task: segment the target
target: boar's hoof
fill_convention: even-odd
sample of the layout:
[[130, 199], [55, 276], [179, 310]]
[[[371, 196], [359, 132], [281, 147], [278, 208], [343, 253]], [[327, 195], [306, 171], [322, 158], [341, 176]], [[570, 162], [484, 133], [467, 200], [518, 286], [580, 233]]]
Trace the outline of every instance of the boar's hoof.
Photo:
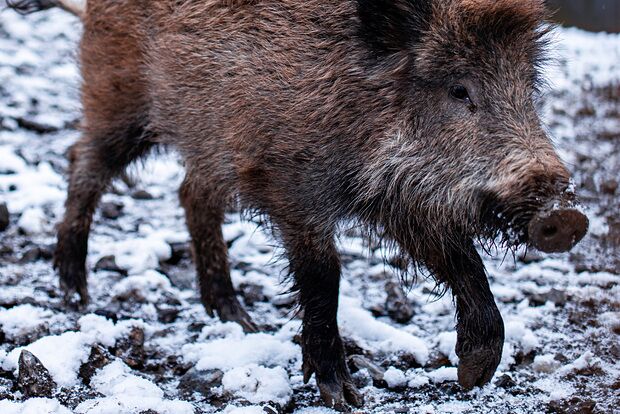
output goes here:
[[215, 300], [214, 306], [205, 305], [207, 312], [210, 316], [214, 316], [213, 309], [215, 309], [221, 321], [226, 322], [235, 322], [242, 326], [245, 333], [255, 333], [259, 331], [258, 327], [254, 323], [243, 307], [239, 302], [235, 296], [227, 296], [223, 297], [220, 297]]
[[351, 380], [351, 378], [340, 383], [336, 382], [330, 382], [326, 383], [322, 382], [317, 382], [322, 399], [327, 406], [341, 412], [350, 412], [349, 404], [357, 408], [361, 407], [363, 404], [363, 397]]
[[569, 251], [584, 237], [587, 232], [589, 223], [588, 218], [576, 209], [566, 208], [541, 212], [532, 219], [528, 227], [529, 242], [537, 249], [546, 253], [557, 253]]
[[476, 386], [482, 386], [491, 380], [501, 359], [502, 351], [501, 343], [499, 347], [486, 347], [475, 348], [468, 352], [459, 355], [458, 376], [458, 382], [465, 390], [470, 390]]
[[[340, 412], [349, 412], [351, 411], [348, 405], [358, 408], [363, 406], [364, 398], [355, 385], [347, 368], [345, 366], [340, 373], [331, 372], [327, 379], [321, 379], [317, 374], [316, 379], [322, 400], [324, 401], [325, 405]], [[304, 383], [308, 383], [315, 370], [310, 362], [311, 357], [304, 355], [303, 371], [304, 377]]]
[[[68, 306], [72, 304], [72, 300], [74, 293], [78, 294], [80, 299], [78, 305], [81, 309], [87, 306], [89, 302], [89, 298], [87, 286], [79, 282], [81, 276], [75, 277], [63, 277], [61, 272], [60, 287], [63, 293], [63, 300], [64, 304]], [[85, 271], [83, 277], [85, 280]]]

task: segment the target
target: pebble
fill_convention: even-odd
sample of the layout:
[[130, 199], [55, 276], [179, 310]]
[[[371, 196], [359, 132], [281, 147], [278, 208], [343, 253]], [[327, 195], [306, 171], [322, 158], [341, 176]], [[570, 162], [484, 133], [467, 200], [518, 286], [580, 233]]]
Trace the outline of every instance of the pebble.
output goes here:
[[56, 385], [49, 372], [43, 365], [38, 358], [27, 350], [23, 350], [20, 355], [18, 364], [19, 368], [18, 380], [18, 388], [26, 398], [37, 397], [52, 397]]
[[242, 283], [239, 287], [242, 292], [242, 294], [244, 301], [247, 306], [252, 306], [256, 303], [261, 302], [266, 302], [268, 299], [266, 295], [264, 294], [262, 286], [256, 284], [246, 283]]
[[1, 204], [0, 202], [0, 231], [3, 231], [7, 229], [10, 223], [10, 214], [7, 207], [6, 203], [2, 202]]
[[182, 394], [190, 395], [196, 392], [206, 397], [209, 397], [213, 395], [212, 389], [222, 386], [222, 379], [224, 374], [220, 369], [198, 370], [194, 367], [185, 373], [181, 378], [177, 387]]
[[137, 190], [132, 193], [131, 197], [137, 200], [151, 200], [155, 198], [152, 194], [145, 190]]
[[385, 290], [387, 294], [385, 306], [388, 314], [390, 318], [399, 323], [406, 323], [410, 321], [414, 315], [414, 310], [400, 284], [392, 281], [388, 281], [385, 286]]
[[617, 180], [613, 179], [609, 179], [602, 182], [600, 186], [601, 191], [606, 194], [611, 195], [615, 195], [619, 185]]
[[509, 375], [505, 374], [499, 377], [494, 383], [496, 387], [507, 389], [512, 388], [517, 385], [516, 384], [516, 383]]
[[567, 299], [566, 292], [564, 291], [553, 288], [546, 293], [538, 294], [534, 294], [529, 297], [529, 301], [532, 306], [543, 306], [545, 303], [550, 302], [554, 303], [557, 306], [565, 306]]
[[171, 254], [170, 258], [165, 262], [172, 265], [178, 264], [181, 260], [186, 259], [191, 259], [191, 243], [187, 242], [176, 242], [169, 244], [171, 249]]
[[96, 345], [92, 347], [88, 360], [83, 364], [81, 366], [79, 370], [79, 376], [86, 385], [90, 385], [90, 380], [97, 370], [108, 364], [110, 361], [111, 356], [104, 348], [99, 345]]
[[146, 358], [146, 354], [144, 348], [144, 343], [145, 339], [144, 332], [140, 327], [133, 327], [128, 336], [118, 340], [117, 343], [115, 355], [123, 360], [130, 368], [138, 369], [143, 367]]
[[115, 260], [115, 255], [108, 255], [100, 258], [96, 263], [94, 268], [95, 272], [100, 271], [100, 270], [114, 272], [123, 275], [127, 276], [127, 270], [120, 268], [117, 264]]
[[366, 369], [368, 373], [371, 377], [375, 386], [385, 388], [387, 384], [384, 377], [386, 370], [379, 366], [374, 363], [365, 357], [361, 355], [353, 355], [348, 358], [348, 365], [353, 371], [357, 371], [361, 370]]
[[109, 219], [114, 220], [118, 218], [123, 214], [123, 210], [124, 206], [122, 203], [110, 202], [103, 202], [100, 206], [101, 215], [105, 218]]

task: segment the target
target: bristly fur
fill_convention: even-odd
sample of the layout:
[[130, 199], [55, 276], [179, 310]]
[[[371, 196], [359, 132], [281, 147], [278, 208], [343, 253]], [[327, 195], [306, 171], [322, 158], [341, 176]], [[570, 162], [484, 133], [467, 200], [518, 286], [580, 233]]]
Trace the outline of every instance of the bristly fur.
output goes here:
[[432, 1], [428, 0], [357, 0], [357, 10], [360, 20], [359, 35], [377, 55], [383, 56], [413, 47], [420, 39], [423, 33], [430, 28], [432, 13]]

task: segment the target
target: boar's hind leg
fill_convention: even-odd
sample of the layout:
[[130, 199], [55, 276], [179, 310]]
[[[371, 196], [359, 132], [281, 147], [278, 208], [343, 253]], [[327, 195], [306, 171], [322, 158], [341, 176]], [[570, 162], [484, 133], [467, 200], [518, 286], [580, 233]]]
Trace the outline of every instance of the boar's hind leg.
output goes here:
[[103, 192], [112, 179], [121, 174], [132, 161], [145, 154], [152, 145], [143, 135], [143, 130], [138, 127], [115, 127], [110, 123], [110, 128], [88, 131], [84, 135], [70, 150], [70, 174], [64, 219], [58, 228], [57, 244], [54, 256], [54, 266], [59, 272], [61, 289], [65, 292], [65, 302], [69, 301], [71, 296], [75, 291], [79, 294], [81, 303], [86, 304], [88, 300], [86, 273], [86, 262], [88, 237], [93, 214]]
[[363, 404], [363, 398], [354, 385], [345, 362], [345, 354], [337, 323], [337, 314], [340, 271], [340, 260], [332, 239], [325, 241], [320, 237], [297, 228], [278, 225], [283, 237], [290, 264], [290, 268], [295, 278], [295, 289], [299, 291], [299, 303], [303, 314], [302, 345], [304, 381], [307, 383], [314, 372], [322, 399], [327, 405], [339, 409], [346, 409], [346, 403], [359, 407]]
[[476, 386], [481, 386], [489, 382], [493, 376], [501, 358], [504, 339], [504, 327], [503, 322], [490, 290], [484, 266], [472, 242], [468, 240], [461, 245], [445, 249], [443, 254], [432, 257], [427, 263], [439, 280], [448, 284], [455, 298], [457, 307], [457, 337], [456, 352], [459, 357], [458, 376], [459, 383], [466, 389], [470, 389]]
[[224, 221], [224, 215], [225, 201], [214, 196], [214, 194], [204, 187], [204, 180], [192, 180], [189, 171], [180, 189], [180, 199], [186, 213], [186, 220], [191, 237], [201, 299], [208, 314], [213, 318], [215, 310], [222, 321], [233, 321], [239, 323], [246, 332], [256, 332], [257, 328], [236, 297], [230, 276], [226, 243], [223, 237], [221, 226]]

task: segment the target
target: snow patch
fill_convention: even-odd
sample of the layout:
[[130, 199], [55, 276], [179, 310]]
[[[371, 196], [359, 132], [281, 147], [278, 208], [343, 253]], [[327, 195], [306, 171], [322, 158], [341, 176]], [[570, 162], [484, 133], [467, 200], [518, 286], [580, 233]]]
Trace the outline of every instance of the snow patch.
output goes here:
[[54, 314], [51, 311], [30, 305], [26, 304], [7, 309], [0, 309], [0, 324], [2, 331], [8, 339], [13, 339], [31, 332], [44, 325], [49, 318]]
[[91, 387], [107, 397], [84, 401], [76, 407], [75, 412], [81, 414], [131, 414], [151, 410], [155, 411], [161, 414], [194, 414], [194, 408], [190, 403], [178, 400], [164, 400], [164, 393], [159, 387], [149, 380], [137, 376], [131, 373], [131, 369], [118, 359], [99, 370], [91, 380]]
[[252, 403], [257, 403], [273, 401], [285, 406], [292, 396], [292, 391], [289, 381], [288, 375], [282, 367], [268, 368], [263, 367], [256, 364], [251, 364], [243, 367], [238, 367], [226, 372], [222, 380], [222, 384], [225, 390]]

